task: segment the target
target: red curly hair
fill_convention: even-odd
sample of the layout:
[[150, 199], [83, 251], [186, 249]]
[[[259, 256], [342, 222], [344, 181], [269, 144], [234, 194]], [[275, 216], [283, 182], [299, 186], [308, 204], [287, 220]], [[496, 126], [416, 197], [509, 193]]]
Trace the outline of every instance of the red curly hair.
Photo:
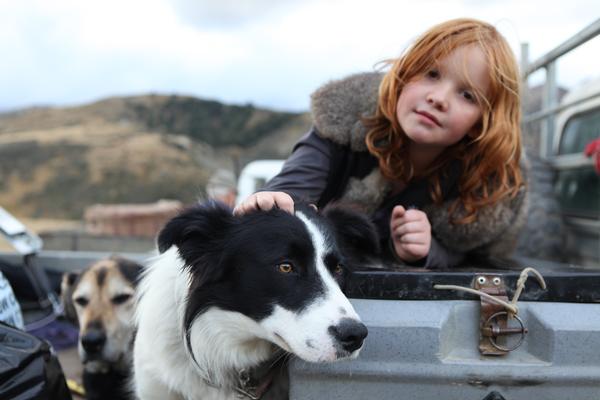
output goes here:
[[[518, 68], [514, 55], [505, 39], [492, 25], [473, 19], [454, 19], [435, 26], [426, 32], [397, 59], [388, 61], [391, 68], [384, 76], [380, 85], [377, 109], [375, 115], [363, 119], [368, 131], [366, 142], [369, 151], [378, 158], [381, 171], [388, 179], [407, 182], [417, 176], [429, 178], [430, 184], [430, 193], [436, 205], [443, 202], [440, 184], [441, 173], [451, 160], [458, 159], [462, 162], [462, 173], [459, 183], [460, 198], [449, 207], [453, 223], [468, 223], [475, 220], [479, 209], [494, 204], [508, 196], [515, 196], [523, 183], [520, 167], [521, 146], [519, 80]], [[482, 117], [475, 127], [478, 132], [474, 135], [467, 135], [459, 142], [449, 147], [424, 171], [414, 171], [407, 153], [409, 139], [402, 130], [396, 116], [396, 109], [399, 96], [405, 85], [412, 80], [420, 78], [440, 60], [459, 47], [468, 45], [476, 45], [483, 51], [489, 67], [489, 94], [476, 93], [482, 112]]]

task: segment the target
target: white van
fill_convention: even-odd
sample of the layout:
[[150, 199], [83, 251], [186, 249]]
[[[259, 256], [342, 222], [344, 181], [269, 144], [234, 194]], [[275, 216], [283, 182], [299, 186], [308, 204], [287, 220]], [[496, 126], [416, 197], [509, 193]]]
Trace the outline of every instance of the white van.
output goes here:
[[238, 179], [236, 205], [238, 204], [249, 196], [262, 188], [264, 184], [280, 172], [285, 161], [283, 160], [257, 160], [249, 163], [243, 168]]

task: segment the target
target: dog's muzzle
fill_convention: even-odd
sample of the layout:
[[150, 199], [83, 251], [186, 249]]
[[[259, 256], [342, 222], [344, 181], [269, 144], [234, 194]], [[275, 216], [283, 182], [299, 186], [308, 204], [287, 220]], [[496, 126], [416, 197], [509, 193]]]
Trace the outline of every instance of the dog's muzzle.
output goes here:
[[361, 348], [364, 341], [368, 334], [368, 329], [362, 322], [348, 318], [343, 318], [338, 325], [333, 325], [328, 328], [328, 331], [339, 344], [344, 351], [351, 353]]
[[81, 344], [86, 353], [91, 357], [99, 355], [102, 351], [106, 342], [106, 335], [104, 331], [99, 329], [89, 329], [81, 338]]

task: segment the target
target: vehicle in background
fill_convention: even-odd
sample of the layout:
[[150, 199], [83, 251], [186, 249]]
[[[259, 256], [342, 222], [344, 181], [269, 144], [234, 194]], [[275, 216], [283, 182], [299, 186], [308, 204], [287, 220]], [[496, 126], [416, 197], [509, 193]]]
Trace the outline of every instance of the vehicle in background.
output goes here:
[[564, 227], [564, 252], [570, 255], [570, 262], [581, 265], [600, 267], [600, 173], [594, 169], [594, 159], [584, 155], [585, 146], [600, 139], [600, 96], [588, 98], [600, 92], [600, 78], [568, 93], [560, 103], [565, 104], [576, 102], [580, 103], [566, 109], [557, 116], [556, 132], [552, 141], [552, 149], [549, 159], [556, 172], [554, 187], [555, 194], [560, 206]]
[[257, 160], [249, 163], [243, 168], [238, 179], [236, 205], [238, 204], [249, 196], [262, 188], [264, 184], [280, 172], [284, 162], [284, 160]]

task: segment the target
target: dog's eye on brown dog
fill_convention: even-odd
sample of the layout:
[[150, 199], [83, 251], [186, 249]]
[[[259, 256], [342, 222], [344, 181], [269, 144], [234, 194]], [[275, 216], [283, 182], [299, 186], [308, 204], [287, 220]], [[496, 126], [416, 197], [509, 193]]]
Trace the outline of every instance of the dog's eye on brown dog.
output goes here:
[[131, 294], [125, 293], [124, 294], [120, 294], [115, 296], [111, 299], [112, 303], [116, 305], [122, 304], [128, 301], [132, 296]]
[[74, 299], [74, 302], [78, 305], [82, 307], [86, 307], [89, 302], [89, 301], [87, 298], [83, 297], [78, 297]]

